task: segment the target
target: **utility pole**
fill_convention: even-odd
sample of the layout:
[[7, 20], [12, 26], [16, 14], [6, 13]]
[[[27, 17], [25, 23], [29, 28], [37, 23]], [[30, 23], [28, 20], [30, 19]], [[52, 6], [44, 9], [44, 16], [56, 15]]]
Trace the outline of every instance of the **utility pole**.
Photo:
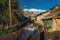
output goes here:
[[10, 20], [10, 27], [12, 27], [12, 17], [11, 6], [11, 0], [9, 0], [9, 8]]

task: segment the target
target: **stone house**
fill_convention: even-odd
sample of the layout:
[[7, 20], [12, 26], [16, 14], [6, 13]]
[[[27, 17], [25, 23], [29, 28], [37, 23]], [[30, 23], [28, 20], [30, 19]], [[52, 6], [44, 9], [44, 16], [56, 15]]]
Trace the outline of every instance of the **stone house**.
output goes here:
[[[54, 7], [45, 12], [43, 12], [36, 16], [37, 22], [38, 20], [41, 24], [44, 23], [46, 28], [46, 24], [50, 25], [51, 27], [52, 28], [47, 31], [46, 30], [48, 29], [45, 29], [44, 35], [45, 39], [43, 40], [58, 40], [60, 38], [59, 34], [60, 36], [60, 6], [54, 6]], [[58, 38], [56, 38], [57, 35]]]
[[[50, 26], [51, 26], [53, 30], [53, 31], [58, 30], [60, 30], [59, 27], [55, 27], [59, 25], [60, 25], [59, 21], [60, 23], [60, 6], [55, 6], [49, 10], [45, 12], [43, 12], [37, 15], [36, 17], [37, 21], [39, 21], [41, 24], [43, 20], [44, 24], [45, 24], [46, 21]], [[55, 23], [55, 21], [56, 21], [56, 22]], [[52, 27], [52, 26], [53, 26], [54, 27]]]

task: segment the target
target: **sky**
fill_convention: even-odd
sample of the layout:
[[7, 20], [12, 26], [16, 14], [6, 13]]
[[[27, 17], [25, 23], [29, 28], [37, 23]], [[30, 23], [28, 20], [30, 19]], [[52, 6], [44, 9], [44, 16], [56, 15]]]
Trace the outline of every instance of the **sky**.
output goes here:
[[33, 9], [34, 9], [37, 10], [35, 9], [42, 10], [48, 10], [54, 6], [56, 5], [60, 5], [60, 0], [18, 0], [20, 8], [23, 9], [28, 9], [26, 10], [30, 9], [28, 10]]

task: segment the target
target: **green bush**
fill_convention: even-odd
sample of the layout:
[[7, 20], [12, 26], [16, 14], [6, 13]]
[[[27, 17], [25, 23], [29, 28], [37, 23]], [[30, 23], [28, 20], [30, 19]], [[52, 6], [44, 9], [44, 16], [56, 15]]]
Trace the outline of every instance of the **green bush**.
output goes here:
[[41, 27], [42, 26], [40, 22], [35, 22], [36, 25]]
[[14, 32], [16, 30], [17, 26], [18, 25], [15, 25], [11, 27], [4, 26], [3, 29], [0, 30], [0, 35], [5, 34], [12, 32]]
[[47, 24], [46, 23], [46, 28], [47, 30], [51, 29], [51, 25]]
[[35, 22], [35, 25], [39, 27], [37, 28], [40, 30], [42, 30], [42, 26], [40, 22]]

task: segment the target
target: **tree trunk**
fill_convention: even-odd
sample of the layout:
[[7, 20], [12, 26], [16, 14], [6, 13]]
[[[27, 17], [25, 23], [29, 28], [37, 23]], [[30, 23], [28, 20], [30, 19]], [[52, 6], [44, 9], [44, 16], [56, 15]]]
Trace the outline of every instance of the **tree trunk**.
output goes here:
[[11, 4], [10, 0], [9, 1], [9, 7], [10, 19], [10, 27], [12, 27], [12, 15], [11, 8]]

